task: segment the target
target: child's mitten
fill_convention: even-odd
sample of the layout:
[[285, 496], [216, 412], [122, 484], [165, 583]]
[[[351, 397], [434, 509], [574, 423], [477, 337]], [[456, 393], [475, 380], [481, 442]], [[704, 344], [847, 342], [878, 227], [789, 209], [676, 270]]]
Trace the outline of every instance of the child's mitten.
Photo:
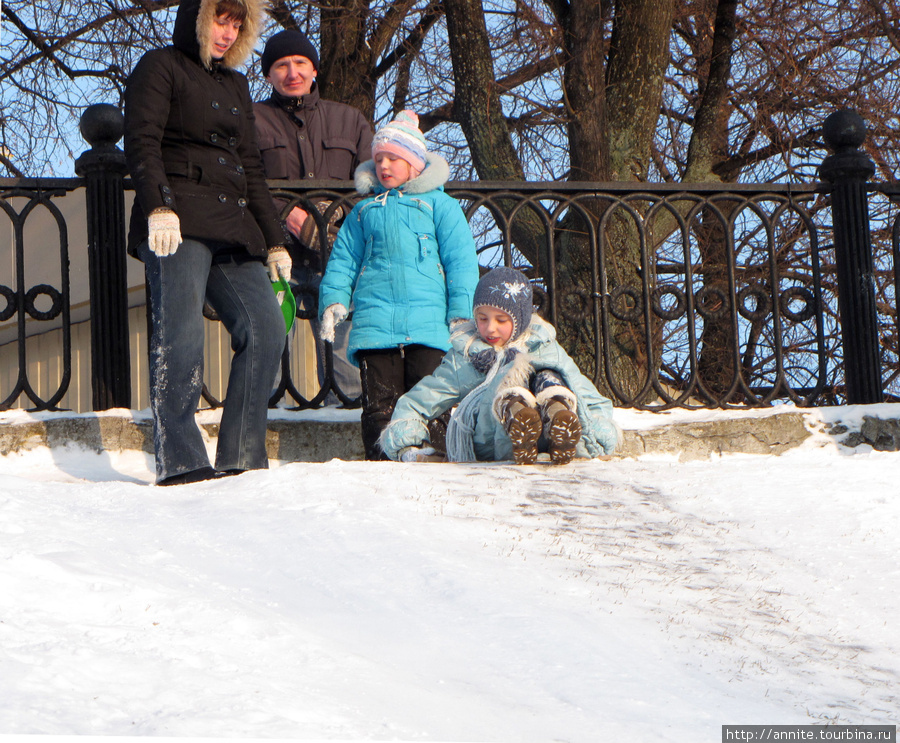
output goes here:
[[400, 462], [418, 462], [441, 461], [445, 458], [438, 456], [435, 449], [427, 446], [421, 447], [411, 446], [401, 450], [399, 458]]
[[346, 307], [339, 303], [334, 303], [326, 308], [323, 313], [320, 330], [320, 338], [324, 341], [333, 343], [335, 336], [335, 328], [347, 317], [348, 311]]

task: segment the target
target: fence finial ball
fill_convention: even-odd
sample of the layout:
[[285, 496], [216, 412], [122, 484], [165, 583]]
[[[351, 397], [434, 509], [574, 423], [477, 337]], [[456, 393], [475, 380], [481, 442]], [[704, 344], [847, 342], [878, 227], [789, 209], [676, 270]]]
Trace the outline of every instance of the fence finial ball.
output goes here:
[[835, 152], [860, 148], [864, 141], [866, 134], [866, 127], [864, 119], [855, 111], [848, 109], [843, 109], [830, 114], [823, 123], [823, 133], [826, 144]]
[[119, 108], [111, 104], [101, 103], [91, 105], [86, 108], [80, 119], [79, 128], [84, 139], [93, 147], [113, 147], [124, 135], [124, 118]]

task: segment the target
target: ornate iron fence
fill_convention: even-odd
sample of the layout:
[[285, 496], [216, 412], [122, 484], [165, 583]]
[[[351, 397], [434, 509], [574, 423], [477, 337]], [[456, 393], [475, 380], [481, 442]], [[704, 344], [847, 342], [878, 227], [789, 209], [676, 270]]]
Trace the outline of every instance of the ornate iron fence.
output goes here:
[[[864, 131], [861, 121], [843, 114], [825, 124], [826, 139], [835, 154], [826, 159], [822, 171], [829, 182], [806, 184], [447, 183], [447, 189], [466, 210], [484, 269], [503, 263], [521, 268], [534, 280], [537, 311], [558, 328], [560, 339], [585, 372], [617, 405], [659, 410], [677, 407], [750, 407], [792, 402], [802, 406], [895, 399], [899, 377], [896, 261], [900, 255], [900, 215], [894, 203], [900, 189], [886, 184], [867, 185], [868, 159], [858, 150]], [[54, 183], [55, 192], [36, 182], [6, 181], [0, 203], [15, 232], [15, 288], [0, 277], [1, 319], [18, 318], [20, 355], [25, 315], [41, 320], [45, 315], [33, 308], [34, 297], [43, 292], [54, 298], [50, 312], [66, 313], [68, 278], [61, 278], [60, 289], [24, 286], [22, 224], [32, 206], [16, 212], [8, 203], [9, 195], [29, 194], [30, 203], [48, 204], [49, 195], [73, 187], [71, 181]], [[327, 223], [339, 206], [348, 212], [357, 197], [348, 182], [271, 182], [273, 195], [305, 208], [318, 225], [319, 250], [328, 255]], [[279, 388], [271, 401], [301, 408], [320, 406], [330, 390], [346, 405], [354, 404], [332, 380], [331, 349], [326, 347], [326, 375], [319, 394], [305, 399], [293, 383], [286, 357]], [[28, 383], [24, 359], [20, 359], [18, 382], [0, 404], [2, 410], [24, 392], [38, 409], [52, 409], [65, 391], [66, 382], [47, 400], [36, 399]], [[96, 230], [106, 236], [91, 243], [99, 256], [119, 250], [125, 225]], [[90, 163], [112, 161], [113, 178], [121, 178], [120, 165], [109, 153], [114, 126], [91, 142], [107, 155]], [[64, 220], [60, 225], [60, 267], [67, 267]], [[325, 200], [331, 204], [323, 213], [312, 206]], [[107, 198], [120, 198], [122, 185]], [[315, 310], [299, 310], [302, 319]]]
[[[53, 410], [65, 395], [71, 380], [71, 338], [69, 252], [68, 232], [65, 218], [54, 200], [84, 185], [79, 179], [0, 179], [0, 212], [8, 223], [12, 258], [9, 275], [0, 274], [0, 309], [0, 345], [16, 344], [16, 367], [14, 381], [8, 390], [0, 390], [0, 410], [10, 409], [22, 395], [38, 410]], [[28, 320], [61, 328], [61, 372], [59, 385], [44, 397], [40, 397], [29, 378], [26, 348]], [[39, 276], [38, 282], [30, 285], [26, 282], [27, 225], [38, 218], [39, 212], [43, 218], [40, 240], [52, 259], [31, 274]]]
[[900, 263], [900, 184], [870, 184], [868, 200], [872, 230], [873, 279], [877, 314], [878, 346], [880, 350], [883, 387], [886, 399], [895, 401], [900, 398], [900, 315], [897, 311], [897, 299], [900, 294], [900, 277], [895, 269]]
[[[823, 281], [820, 236], [814, 206], [822, 203], [827, 189], [819, 184], [808, 187], [730, 185], [727, 190], [710, 185], [692, 187], [642, 184], [640, 191], [627, 184], [507, 184], [450, 183], [447, 191], [461, 200], [475, 234], [481, 265], [486, 268], [502, 263], [523, 269], [535, 282], [537, 310], [562, 331], [561, 340], [586, 372], [617, 404], [652, 409], [676, 407], [759, 406], [785, 400], [808, 406], [829, 399], [840, 383], [830, 359], [837, 329], [827, 314], [829, 281]], [[302, 190], [304, 183], [279, 184], [276, 194], [306, 208], [323, 227], [329, 217], [307, 207], [322, 198], [349, 209], [354, 197], [344, 189]], [[628, 364], [617, 363], [615, 334], [642, 340]], [[576, 253], [591, 270], [581, 277], [565, 270], [567, 254]], [[637, 261], [623, 269], [616, 261], [617, 239], [636, 255]], [[311, 403], [296, 395], [287, 382], [287, 391], [303, 406]], [[328, 254], [324, 238], [319, 248]]]

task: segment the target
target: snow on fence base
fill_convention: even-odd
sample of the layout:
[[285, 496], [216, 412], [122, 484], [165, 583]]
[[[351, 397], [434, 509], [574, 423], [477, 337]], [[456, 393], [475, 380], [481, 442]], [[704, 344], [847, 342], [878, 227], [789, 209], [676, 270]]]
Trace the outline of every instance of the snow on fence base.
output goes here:
[[[754, 410], [674, 410], [662, 414], [616, 408], [615, 417], [623, 433], [622, 442], [614, 457], [673, 456], [684, 462], [724, 454], [779, 454], [804, 445], [854, 447], [867, 446], [880, 451], [900, 451], [900, 403], [823, 408], [798, 408], [787, 406]], [[0, 455], [43, 447], [76, 444], [94, 451], [141, 450], [152, 454], [152, 422], [147, 411], [117, 410], [86, 414], [9, 412], [0, 414]], [[359, 432], [358, 411], [326, 409], [314, 411], [271, 410], [267, 442], [269, 458], [282, 461], [323, 462], [333, 459], [363, 460], [363, 450]], [[211, 444], [217, 436], [220, 410], [206, 410], [198, 414], [198, 421]]]

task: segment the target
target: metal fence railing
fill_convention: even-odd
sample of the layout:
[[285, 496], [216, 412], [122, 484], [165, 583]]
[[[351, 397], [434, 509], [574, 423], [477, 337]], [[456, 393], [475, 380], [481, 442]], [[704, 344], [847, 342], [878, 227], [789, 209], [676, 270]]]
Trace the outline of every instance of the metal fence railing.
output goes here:
[[[898, 358], [897, 278], [894, 268], [900, 254], [900, 215], [893, 200], [899, 192], [889, 184], [868, 184], [868, 160], [860, 151], [860, 121], [826, 121], [825, 136], [833, 153], [822, 165], [823, 182], [805, 184], [448, 183], [446, 191], [459, 199], [469, 219], [483, 268], [505, 263], [524, 270], [534, 281], [537, 311], [556, 326], [560, 340], [582, 369], [617, 405], [659, 410], [677, 407], [753, 407], [789, 402], [804, 406], [896, 399], [900, 365]], [[52, 206], [52, 196], [73, 187], [73, 181], [37, 182], [0, 180], [0, 206], [12, 225], [14, 282], [0, 274], [0, 321], [11, 322], [65, 316], [67, 297], [65, 222], [60, 223], [60, 285], [29, 285], [20, 266], [26, 250], [24, 225], [33, 207], [10, 207], [12, 195]], [[327, 222], [338, 207], [348, 212], [356, 198], [350, 182], [271, 182], [273, 195], [305, 208], [318, 223], [319, 250], [328, 255]], [[290, 407], [317, 407], [332, 390], [345, 405], [353, 403], [332, 379], [329, 346], [322, 391], [306, 399], [293, 383], [287, 358], [275, 398]], [[0, 409], [7, 409], [23, 393], [37, 409], [53, 409], [65, 385], [45, 399], [36, 399], [29, 384], [26, 359], [20, 359], [17, 382], [8, 390], [0, 390]], [[89, 251], [123, 250], [113, 243], [125, 236], [122, 228], [98, 228], [104, 237], [89, 240]], [[123, 403], [102, 398], [109, 383], [97, 385], [98, 409]], [[42, 292], [52, 299], [50, 310], [36, 311], [33, 299]], [[306, 304], [299, 317], [314, 313], [314, 291]], [[324, 200], [331, 204], [324, 212], [311, 206]], [[122, 375], [108, 363], [104, 375]], [[114, 355], [114, 348], [95, 351]]]

